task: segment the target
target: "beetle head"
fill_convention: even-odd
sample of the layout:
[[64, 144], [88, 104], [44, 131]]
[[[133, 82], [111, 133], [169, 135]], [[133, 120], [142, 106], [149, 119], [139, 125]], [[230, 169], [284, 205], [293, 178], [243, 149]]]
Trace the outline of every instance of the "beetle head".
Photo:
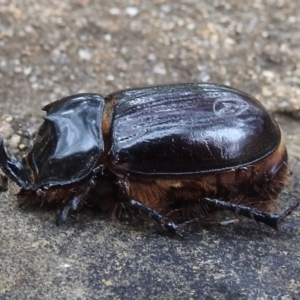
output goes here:
[[4, 147], [3, 143], [3, 139], [0, 139], [0, 166], [2, 170], [9, 178], [15, 182], [20, 186], [25, 189], [28, 189], [31, 185], [32, 180], [31, 175], [31, 173], [24, 159], [21, 162], [10, 159], [7, 154]]

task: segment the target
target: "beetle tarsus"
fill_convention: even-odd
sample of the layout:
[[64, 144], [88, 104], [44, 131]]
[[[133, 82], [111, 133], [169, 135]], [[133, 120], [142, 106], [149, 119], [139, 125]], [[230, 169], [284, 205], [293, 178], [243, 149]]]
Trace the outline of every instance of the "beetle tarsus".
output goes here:
[[271, 227], [276, 230], [280, 230], [281, 229], [280, 225], [285, 219], [288, 216], [300, 205], [300, 199], [294, 204], [284, 212], [281, 214], [274, 214], [263, 212], [253, 208], [242, 205], [216, 199], [204, 198], [200, 200], [210, 205], [214, 205], [217, 208], [231, 211], [238, 214], [252, 219], [258, 222], [263, 223]]
[[278, 215], [277, 220], [277, 230], [281, 230], [281, 225], [284, 221], [286, 217], [290, 215], [300, 204], [300, 200], [299, 198], [296, 202], [285, 211], [282, 214]]
[[145, 205], [141, 202], [137, 200], [131, 199], [129, 199], [126, 203], [127, 207], [132, 209], [137, 210], [144, 214], [148, 216], [157, 223], [164, 228], [169, 232], [169, 233], [177, 235], [175, 234], [181, 235], [178, 231], [180, 226], [179, 226], [173, 222], [164, 217], [154, 210], [149, 207]]

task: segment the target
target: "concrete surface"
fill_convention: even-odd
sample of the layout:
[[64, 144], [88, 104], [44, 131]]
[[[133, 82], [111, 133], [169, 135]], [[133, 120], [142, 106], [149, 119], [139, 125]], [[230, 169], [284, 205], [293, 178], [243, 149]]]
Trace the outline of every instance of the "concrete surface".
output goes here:
[[[300, 6], [298, 1], [270, 0], [241, 1], [237, 0], [139, 1], [93, 0], [45, 1], [0, 0], [0, 95], [1, 135], [7, 140], [10, 153], [18, 157], [26, 148], [28, 138], [41, 122], [41, 106], [58, 98], [74, 93], [87, 91], [107, 94], [122, 88], [167, 83], [198, 81], [224, 83], [251, 93], [264, 103], [278, 118], [286, 137], [293, 171], [288, 185], [280, 196], [284, 207], [300, 196], [300, 136], [299, 132], [300, 108]], [[225, 226], [210, 223], [188, 231], [182, 240], [158, 234], [152, 224], [110, 220], [93, 211], [86, 211], [57, 228], [54, 223], [54, 212], [38, 208], [19, 208], [13, 193], [17, 190], [9, 183], [10, 191], [0, 195], [0, 299], [300, 299], [300, 211], [296, 211], [289, 219], [285, 231], [278, 233], [247, 220]], [[220, 217], [230, 220], [234, 217], [229, 214]]]

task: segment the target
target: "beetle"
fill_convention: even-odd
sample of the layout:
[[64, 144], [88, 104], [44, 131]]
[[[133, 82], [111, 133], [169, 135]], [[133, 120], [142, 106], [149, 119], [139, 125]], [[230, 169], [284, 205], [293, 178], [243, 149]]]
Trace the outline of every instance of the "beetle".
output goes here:
[[248, 94], [224, 85], [201, 83], [187, 83], [123, 90], [115, 92], [105, 97], [91, 93], [73, 95], [48, 104], [43, 109], [47, 114], [33, 141], [32, 145], [21, 161], [12, 160], [8, 157], [1, 138], [0, 145], [0, 165], [5, 174], [22, 188], [17, 196], [20, 201], [30, 204], [53, 203], [61, 207], [56, 219], [57, 223], [65, 222], [69, 214], [86, 205], [97, 203], [104, 211], [117, 215], [123, 211], [144, 213], [169, 231], [174, 233], [185, 224], [204, 217], [215, 210], [228, 210], [266, 224], [277, 230], [285, 218], [300, 204], [300, 199], [280, 215], [271, 213], [277, 202], [278, 194], [282, 189], [287, 179], [287, 152], [279, 125], [261, 103]]

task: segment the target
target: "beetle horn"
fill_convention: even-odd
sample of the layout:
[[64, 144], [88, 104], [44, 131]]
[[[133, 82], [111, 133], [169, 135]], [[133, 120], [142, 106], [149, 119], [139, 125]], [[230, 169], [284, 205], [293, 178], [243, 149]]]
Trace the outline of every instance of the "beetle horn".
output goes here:
[[15, 182], [20, 186], [25, 189], [29, 187], [31, 184], [31, 178], [30, 171], [27, 166], [23, 162], [19, 162], [14, 160], [12, 160], [8, 157], [4, 147], [3, 140], [4, 139], [0, 139], [0, 166], [2, 170], [9, 178]]

